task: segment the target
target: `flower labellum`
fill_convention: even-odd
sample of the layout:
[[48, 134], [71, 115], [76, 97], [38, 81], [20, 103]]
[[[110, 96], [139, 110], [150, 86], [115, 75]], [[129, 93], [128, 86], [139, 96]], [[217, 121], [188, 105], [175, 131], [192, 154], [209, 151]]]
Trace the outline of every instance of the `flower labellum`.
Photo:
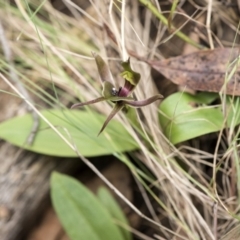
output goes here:
[[95, 59], [102, 84], [103, 88], [102, 93], [102, 97], [97, 98], [93, 100], [74, 104], [71, 108], [81, 107], [87, 105], [103, 101], [109, 100], [115, 103], [115, 105], [113, 109], [107, 118], [102, 127], [98, 135], [102, 132], [113, 117], [122, 109], [126, 106], [137, 108], [146, 106], [164, 97], [159, 94], [153, 96], [147, 99], [139, 101], [135, 100], [130, 96], [135, 88], [139, 82], [141, 77], [139, 73], [133, 71], [130, 65], [130, 57], [126, 62], [122, 62], [122, 66], [124, 71], [121, 74], [125, 81], [124, 86], [119, 88], [118, 91], [112, 83], [113, 81], [111, 73], [107, 65], [104, 61], [99, 55], [93, 54]]

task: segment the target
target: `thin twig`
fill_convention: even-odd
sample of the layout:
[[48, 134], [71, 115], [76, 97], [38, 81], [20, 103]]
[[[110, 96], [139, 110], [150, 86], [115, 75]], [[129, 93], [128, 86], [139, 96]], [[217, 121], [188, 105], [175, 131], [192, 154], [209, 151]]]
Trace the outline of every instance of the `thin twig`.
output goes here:
[[212, 0], [209, 0], [208, 3], [207, 14], [206, 25], [208, 36], [209, 44], [211, 49], [214, 49], [213, 38], [212, 40], [211, 29], [211, 23], [212, 7]]
[[[21, 82], [17, 74], [16, 75], [14, 64], [12, 60], [12, 53], [7, 39], [5, 35], [4, 29], [2, 24], [0, 20], [0, 41], [2, 46], [3, 52], [3, 53], [9, 66], [9, 71], [10, 77], [13, 83], [14, 83], [25, 98], [32, 102], [32, 100], [30, 96], [24, 86]], [[26, 141], [28, 145], [32, 145], [33, 142], [37, 131], [39, 127], [39, 118], [37, 114], [33, 110], [25, 101], [27, 109], [27, 111], [31, 113], [32, 114], [33, 122], [32, 128], [30, 133]]]
[[127, 59], [127, 52], [125, 46], [125, 3], [126, 5], [125, 0], [122, 0], [122, 4], [121, 19], [121, 41], [122, 53], [122, 57], [123, 61], [126, 61]]
[[217, 240], [217, 228], [218, 214], [218, 203], [216, 202], [214, 202], [213, 209], [213, 233], [216, 240]]

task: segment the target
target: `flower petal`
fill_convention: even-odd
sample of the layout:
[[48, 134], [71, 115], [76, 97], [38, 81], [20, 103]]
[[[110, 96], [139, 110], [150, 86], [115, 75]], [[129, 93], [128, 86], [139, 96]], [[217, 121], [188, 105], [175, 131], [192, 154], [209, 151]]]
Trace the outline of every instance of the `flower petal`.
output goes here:
[[114, 85], [110, 82], [109, 81], [105, 81], [104, 83], [103, 81], [103, 86], [102, 95], [107, 98], [110, 97], [114, 96], [114, 92], [113, 92], [115, 89]]
[[109, 82], [113, 82], [113, 78], [109, 68], [108, 66], [100, 56], [94, 53], [93, 54], [93, 55], [95, 59], [97, 66], [101, 81], [103, 82], [107, 81]]
[[121, 74], [121, 75], [125, 80], [130, 82], [131, 84], [131, 85], [135, 86], [139, 83], [141, 76], [140, 74], [132, 70], [131, 66], [130, 65], [130, 59], [129, 57], [128, 61], [124, 62], [122, 62], [122, 66], [124, 70]]
[[120, 103], [117, 103], [107, 118], [104, 123], [98, 134], [98, 136], [99, 136], [108, 124], [113, 117], [124, 107], [124, 104], [122, 102], [118, 102]]
[[136, 86], [131, 84], [129, 81], [125, 80], [125, 82], [124, 87], [120, 88], [119, 93], [118, 91], [118, 96], [122, 97], [126, 97], [131, 94], [131, 93], [134, 89]]
[[106, 101], [106, 98], [104, 97], [99, 97], [99, 98], [85, 102], [77, 103], [71, 106], [71, 109], [78, 107], [82, 107], [83, 106], [92, 104], [103, 101]]
[[146, 106], [162, 98], [163, 98], [163, 96], [159, 94], [157, 95], [156, 95], [147, 99], [138, 101], [127, 101], [125, 100], [121, 102], [124, 102], [122, 103], [131, 107], [138, 108]]
[[126, 101], [130, 101], [135, 99], [131, 97], [124, 97], [112, 96], [107, 98], [103, 97], [100, 97], [96, 99], [85, 102], [77, 103], [71, 106], [71, 109], [84, 106], [89, 105], [100, 102], [104, 101], [108, 101], [108, 100], [113, 102], [117, 102], [125, 100]]
[[127, 101], [132, 101], [135, 99], [131, 97], [123, 97], [115, 96], [113, 97], [109, 97], [105, 99], [108, 100], [109, 100], [113, 102], [124, 101], [122, 100]]

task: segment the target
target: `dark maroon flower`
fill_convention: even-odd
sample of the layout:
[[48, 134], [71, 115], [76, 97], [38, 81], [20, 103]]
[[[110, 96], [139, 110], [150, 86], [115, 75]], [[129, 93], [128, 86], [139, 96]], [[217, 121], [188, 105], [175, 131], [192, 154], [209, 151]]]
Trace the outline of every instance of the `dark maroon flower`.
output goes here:
[[75, 104], [70, 108], [74, 108], [83, 106], [88, 105], [99, 102], [109, 100], [115, 103], [115, 106], [112, 111], [107, 118], [102, 127], [98, 135], [103, 131], [109, 122], [116, 114], [118, 112], [126, 106], [128, 106], [136, 108], [143, 107], [152, 103], [160, 99], [164, 97], [159, 94], [156, 95], [144, 100], [138, 101], [135, 100], [130, 96], [133, 91], [139, 82], [141, 77], [139, 73], [135, 72], [131, 69], [130, 62], [129, 58], [128, 61], [121, 63], [124, 70], [121, 75], [125, 80], [124, 86], [119, 88], [118, 91], [111, 82], [113, 82], [112, 76], [110, 71], [107, 65], [102, 58], [98, 55], [94, 55], [100, 77], [103, 87], [102, 94], [103, 96], [93, 100], [85, 102]]

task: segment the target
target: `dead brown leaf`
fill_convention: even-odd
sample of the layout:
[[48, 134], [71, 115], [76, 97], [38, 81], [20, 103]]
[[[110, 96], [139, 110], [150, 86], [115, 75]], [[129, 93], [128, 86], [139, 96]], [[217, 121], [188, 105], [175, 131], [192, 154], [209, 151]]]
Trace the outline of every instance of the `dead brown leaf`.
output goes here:
[[[160, 72], [163, 75], [174, 83], [180, 85], [196, 90], [211, 92], [219, 92], [223, 89], [226, 94], [240, 96], [240, 66], [238, 65], [237, 69], [234, 73], [232, 77], [226, 77], [230, 75], [233, 68], [237, 63], [237, 59], [240, 53], [238, 48], [219, 48], [212, 50], [204, 50], [189, 54], [171, 58], [164, 60], [148, 60], [139, 56], [132, 52], [129, 53], [138, 59], [147, 63], [153, 68]], [[229, 81], [227, 83], [225, 88], [224, 84], [227, 78]]]

